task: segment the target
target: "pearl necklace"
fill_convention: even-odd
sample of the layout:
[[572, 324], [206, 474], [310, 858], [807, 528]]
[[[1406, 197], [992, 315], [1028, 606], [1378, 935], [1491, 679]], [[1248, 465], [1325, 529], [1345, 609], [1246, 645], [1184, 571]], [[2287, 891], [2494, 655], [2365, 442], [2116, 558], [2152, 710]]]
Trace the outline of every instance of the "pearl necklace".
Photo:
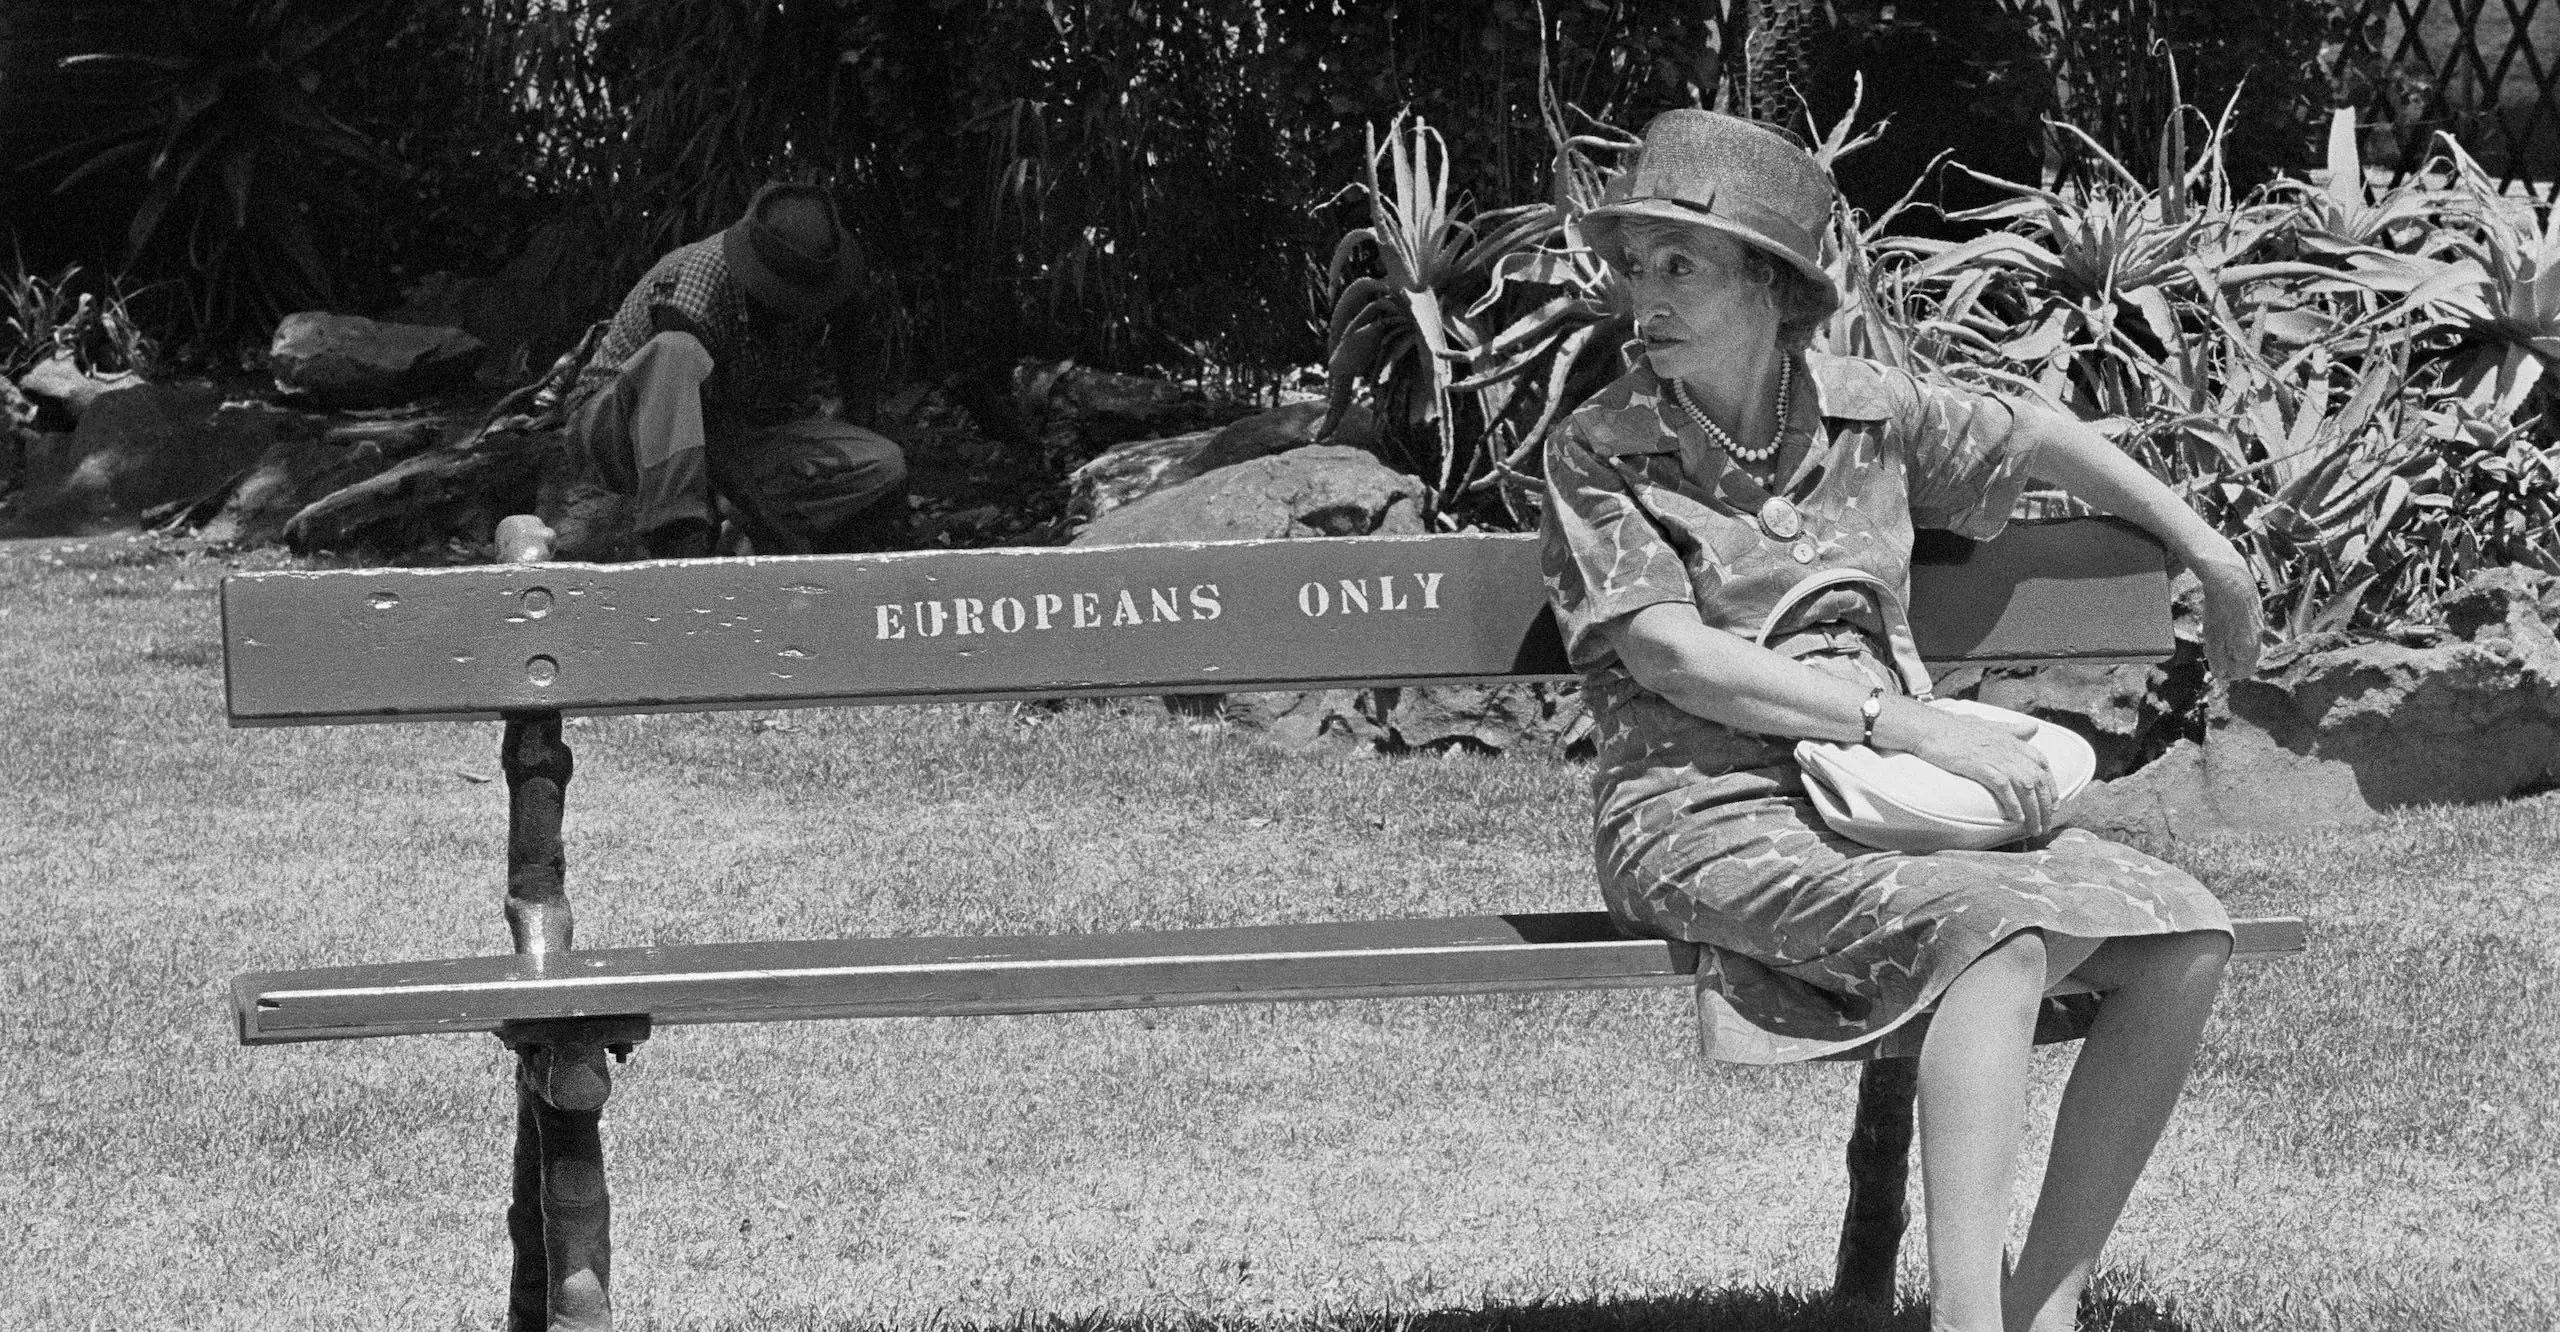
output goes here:
[[1778, 453], [1790, 416], [1792, 363], [1790, 359], [1783, 362], [1776, 395], [1776, 427], [1767, 443], [1758, 449], [1745, 448], [1707, 415], [1691, 396], [1681, 380], [1671, 380], [1672, 396], [1712, 442], [1738, 461], [1750, 464], [1766, 463]]

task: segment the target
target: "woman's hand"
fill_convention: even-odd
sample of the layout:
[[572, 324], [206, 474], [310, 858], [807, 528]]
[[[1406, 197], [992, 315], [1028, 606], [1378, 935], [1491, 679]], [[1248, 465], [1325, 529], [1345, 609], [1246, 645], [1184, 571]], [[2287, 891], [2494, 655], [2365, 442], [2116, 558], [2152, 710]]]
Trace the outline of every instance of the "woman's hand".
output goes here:
[[2264, 628], [2259, 589], [2248, 564], [2224, 541], [2222, 553], [2188, 563], [2200, 584], [2203, 596], [2203, 644], [2214, 678], [2228, 683], [2251, 677], [2260, 654]]
[[1945, 770], [1978, 783], [1991, 793], [2004, 817], [2022, 823], [2028, 836], [2040, 835], [2055, 826], [2059, 801], [2057, 783], [2042, 752], [2026, 742], [2038, 729], [2034, 720], [2000, 723], [1935, 708], [1906, 699], [1890, 699], [1878, 727], [1878, 747], [1905, 750]]
[[2249, 567], [2231, 543], [2170, 489], [2093, 430], [2068, 415], [2041, 408], [2020, 409], [2020, 426], [2037, 440], [2033, 473], [2106, 512], [2130, 519], [2168, 547], [2200, 579], [2204, 596], [2204, 647], [2215, 677], [2226, 682], [2246, 679], [2256, 668], [2263, 628], [2258, 591]]

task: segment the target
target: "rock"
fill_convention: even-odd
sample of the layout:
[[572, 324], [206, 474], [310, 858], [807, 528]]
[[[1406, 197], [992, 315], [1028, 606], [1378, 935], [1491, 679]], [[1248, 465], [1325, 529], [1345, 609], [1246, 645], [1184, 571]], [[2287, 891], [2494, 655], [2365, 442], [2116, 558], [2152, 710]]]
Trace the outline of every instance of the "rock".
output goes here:
[[1096, 517], [1168, 487], [1195, 478], [1207, 470], [1194, 464], [1222, 432], [1205, 430], [1159, 439], [1138, 440], [1115, 445], [1075, 469], [1068, 477], [1070, 512], [1089, 518]]
[[[1155, 492], [1227, 466], [1312, 445], [1326, 408], [1322, 401], [1286, 405], [1229, 423], [1223, 427], [1158, 439], [1136, 440], [1112, 446], [1070, 474], [1070, 512], [1084, 518], [1096, 517]], [[1365, 406], [1353, 406], [1337, 429], [1331, 443], [1373, 452], [1380, 435], [1375, 416]]]
[[56, 352], [20, 375], [17, 386], [29, 400], [58, 409], [65, 420], [76, 423], [100, 396], [146, 383], [140, 375], [130, 370], [101, 375], [81, 369], [68, 352]]
[[33, 430], [38, 412], [37, 406], [13, 383], [0, 377], [0, 433], [13, 433]]
[[1317, 433], [1324, 420], [1326, 403], [1318, 399], [1279, 406], [1235, 421], [1222, 428], [1199, 459], [1201, 472], [1318, 443], [1348, 447], [1374, 453], [1382, 433], [1376, 415], [1365, 405], [1355, 404], [1348, 408], [1329, 439], [1319, 439]]
[[37, 442], [35, 424], [38, 409], [10, 381], [0, 377], [0, 497], [15, 490], [24, 473], [28, 452]]
[[1413, 751], [1452, 747], [1504, 753], [1531, 743], [1559, 743], [1582, 714], [1582, 691], [1561, 692], [1530, 684], [1430, 684], [1412, 689], [1380, 689], [1380, 707], [1393, 747]]
[[1070, 544], [1090, 545], [1423, 533], [1419, 504], [1428, 491], [1417, 479], [1392, 471], [1367, 454], [1344, 446], [1307, 446], [1211, 472], [1106, 513], [1085, 528]]
[[381, 322], [354, 316], [303, 311], [286, 317], [276, 330], [267, 355], [278, 388], [326, 406], [359, 408], [394, 405], [440, 389], [466, 384], [486, 349], [483, 342], [456, 328]]
[[1049, 387], [1052, 415], [1063, 414], [1072, 419], [1088, 445], [1159, 436], [1199, 428], [1233, 415], [1233, 410], [1212, 402], [1199, 390], [1162, 380], [1074, 366], [1057, 375]]
[[146, 512], [216, 503], [280, 441], [318, 435], [321, 418], [259, 402], [227, 401], [221, 388], [206, 382], [149, 383], [104, 394], [92, 403], [71, 435], [42, 437], [45, 446], [29, 450], [21, 493], [0, 521], [0, 536], [86, 535], [137, 528]]
[[2144, 752], [2154, 667], [2143, 665], [2099, 665], [2066, 663], [2026, 668], [1969, 668], [1948, 674], [1937, 683], [1940, 696], [1972, 699], [2056, 722], [2083, 736], [2097, 753], [2099, 778], [2122, 776], [2157, 754]]
[[2409, 805], [2492, 801], [2560, 782], [2560, 645], [2551, 627], [2560, 621], [2560, 578], [2509, 567], [2483, 573], [2441, 604], [2452, 639], [2430, 648], [2378, 642], [2301, 654], [2254, 679], [2216, 690], [2209, 702], [2204, 742], [2180, 741], [2161, 759], [2122, 779], [2093, 785], [2072, 810], [2076, 823], [2153, 850], [2202, 833], [2294, 831], [2317, 825], [2365, 823], [2382, 811]]
[[986, 433], [1035, 454], [1060, 471], [1089, 459], [1113, 443], [1163, 438], [1220, 427], [1253, 412], [1249, 405], [1210, 397], [1198, 388], [1151, 378], [1091, 369], [1068, 362], [1046, 363], [1027, 359], [1014, 368], [1007, 392], [989, 375], [963, 376], [951, 385], [965, 407]]
[[560, 449], [556, 434], [494, 433], [480, 436], [475, 429], [462, 438], [408, 458], [379, 473], [328, 494], [294, 514], [284, 527], [285, 540], [296, 552], [337, 551], [395, 557], [423, 550], [440, 552], [457, 539], [470, 547], [485, 548], [501, 517], [537, 510], [546, 456]]
[[428, 417], [399, 421], [341, 423], [316, 436], [281, 441], [261, 456], [196, 533], [199, 539], [212, 546], [250, 547], [269, 544], [281, 539], [291, 518], [316, 500], [381, 473], [401, 461], [438, 444], [449, 425], [443, 418]]
[[1370, 691], [1315, 690], [1168, 696], [1164, 701], [1169, 714], [1198, 722], [1218, 722], [1251, 731], [1281, 748], [1303, 751], [1329, 742], [1371, 747], [1389, 743]]
[[1169, 714], [1199, 722], [1221, 723], [1252, 732], [1283, 749], [1304, 750], [1329, 742], [1388, 753], [1459, 749], [1499, 753], [1527, 746], [1550, 745], [1570, 755], [1587, 755], [1590, 725], [1576, 684], [1553, 685], [1447, 686], [1175, 696], [1163, 700]]

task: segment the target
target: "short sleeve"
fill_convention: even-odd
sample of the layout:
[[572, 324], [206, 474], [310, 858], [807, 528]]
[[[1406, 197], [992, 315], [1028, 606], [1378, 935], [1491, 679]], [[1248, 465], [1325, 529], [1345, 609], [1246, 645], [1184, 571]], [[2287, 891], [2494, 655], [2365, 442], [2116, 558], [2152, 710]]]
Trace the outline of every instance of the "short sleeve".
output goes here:
[[1914, 527], [1947, 529], [1975, 539], [1987, 539], [2000, 533], [2026, 484], [2035, 448], [2035, 438], [2020, 429], [2016, 406], [2005, 398], [1944, 385], [1903, 380], [1894, 425], [1905, 451], [1911, 516]]
[[1628, 479], [1584, 441], [1576, 424], [1570, 420], [1553, 432], [1547, 452], [1547, 491], [1541, 522], [1541, 560], [1549, 597], [1555, 609], [1569, 659], [1578, 667], [1590, 667], [1608, 658], [1610, 646], [1594, 632], [1602, 625], [1658, 602], [1692, 603], [1694, 593], [1682, 558], [1630, 492]]

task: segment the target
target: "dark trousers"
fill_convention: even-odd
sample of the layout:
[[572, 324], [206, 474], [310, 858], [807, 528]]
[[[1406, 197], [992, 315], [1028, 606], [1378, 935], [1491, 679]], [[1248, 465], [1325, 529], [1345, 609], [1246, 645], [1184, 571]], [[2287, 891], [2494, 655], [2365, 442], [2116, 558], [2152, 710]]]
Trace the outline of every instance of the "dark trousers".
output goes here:
[[567, 438], [591, 472], [613, 490], [636, 497], [635, 530], [645, 538], [691, 520], [715, 527], [714, 493], [729, 502], [759, 554], [830, 553], [900, 548], [906, 539], [906, 465], [899, 446], [875, 432], [827, 417], [808, 417], [761, 429], [719, 430], [703, 410], [702, 387], [712, 373], [713, 359], [693, 335], [668, 331], [655, 336], [619, 367], [614, 384], [589, 396], [572, 417]]

